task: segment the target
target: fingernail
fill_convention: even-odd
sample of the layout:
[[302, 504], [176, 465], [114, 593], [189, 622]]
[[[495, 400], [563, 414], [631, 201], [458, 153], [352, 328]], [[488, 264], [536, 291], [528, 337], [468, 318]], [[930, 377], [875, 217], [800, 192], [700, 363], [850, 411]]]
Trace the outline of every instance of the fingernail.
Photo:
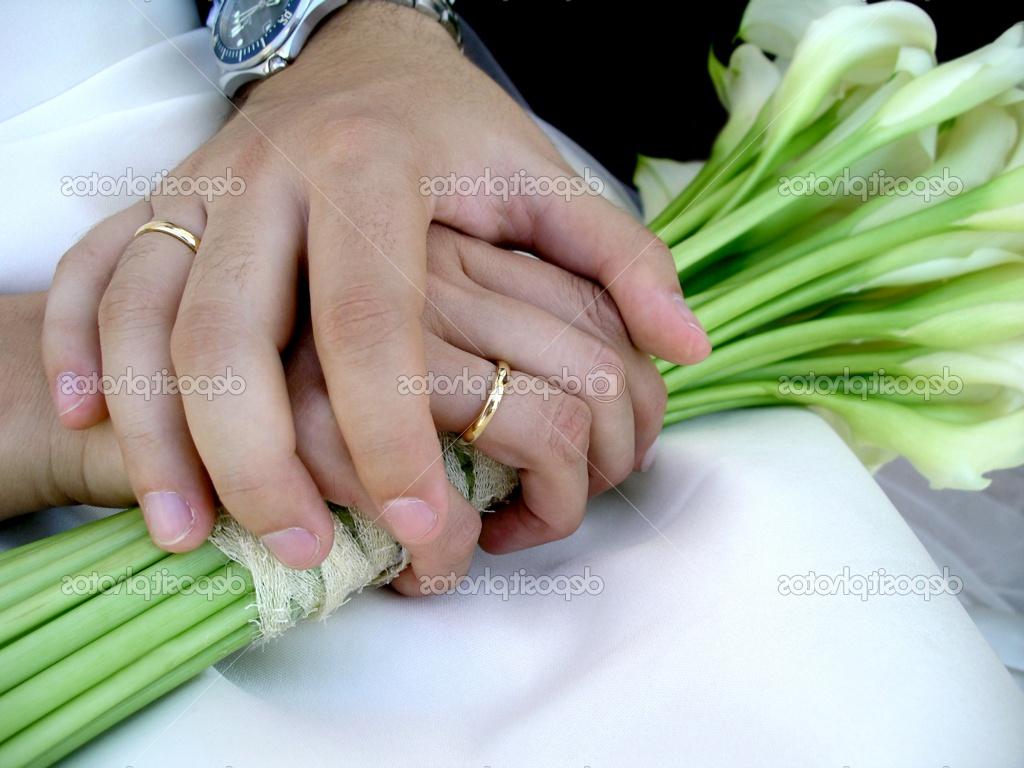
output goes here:
[[672, 299], [676, 305], [686, 325], [690, 328], [697, 334], [694, 345], [690, 352], [698, 359], [703, 359], [711, 352], [711, 344], [706, 331], [692, 310], [687, 304], [683, 296], [679, 294], [673, 294]]
[[706, 332], [694, 313], [687, 303], [682, 295], [673, 293], [672, 298], [687, 325], [706, 337]]
[[301, 527], [292, 527], [261, 536], [261, 541], [282, 564], [294, 569], [305, 569], [311, 567], [315, 562], [321, 547], [320, 537]]
[[412, 498], [398, 498], [383, 506], [383, 516], [396, 537], [404, 542], [411, 542], [421, 539], [431, 532], [437, 523], [437, 514], [429, 505], [420, 499]]
[[657, 437], [652, 445], [649, 447], [641, 461], [639, 469], [640, 472], [647, 472], [653, 464], [657, 455], [660, 437]]
[[74, 385], [78, 377], [74, 372], [64, 372], [58, 375], [57, 380], [56, 397], [59, 416], [63, 416], [75, 410], [85, 402], [85, 395], [76, 394], [74, 390]]
[[152, 538], [158, 545], [165, 546], [173, 545], [184, 539], [194, 528], [196, 517], [194, 510], [180, 494], [173, 492], [150, 492], [143, 497], [141, 504], [143, 513]]

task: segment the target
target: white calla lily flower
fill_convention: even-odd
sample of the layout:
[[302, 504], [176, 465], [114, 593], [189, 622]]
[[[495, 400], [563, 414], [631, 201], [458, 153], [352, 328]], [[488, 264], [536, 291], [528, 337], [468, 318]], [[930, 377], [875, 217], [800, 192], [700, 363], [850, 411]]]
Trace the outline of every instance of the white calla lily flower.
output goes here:
[[930, 17], [918, 7], [900, 0], [889, 1], [871, 5], [846, 5], [836, 8], [810, 24], [795, 50], [794, 57], [783, 79], [766, 108], [768, 112], [763, 147], [753, 170], [726, 209], [732, 208], [747, 197], [774, 165], [786, 144], [824, 111], [841, 92], [843, 86], [882, 83], [892, 77], [898, 63], [907, 61], [906, 49], [917, 48], [929, 55], [935, 53], [936, 31]]
[[[880, 226], [979, 186], [1005, 170], [1008, 158], [1019, 138], [1019, 127], [1008, 110], [989, 104], [984, 104], [958, 117], [951, 128], [943, 135], [939, 155], [930, 167], [921, 171], [911, 182], [911, 194], [892, 194], [869, 203], [857, 214], [859, 219], [851, 232], [855, 233]], [[890, 168], [888, 176], [898, 178], [900, 174]], [[919, 185], [927, 194], [914, 193]]]
[[774, 63], [768, 59], [758, 47], [748, 44], [738, 46], [730, 58], [728, 67], [723, 66], [713, 55], [709, 55], [709, 72], [720, 101], [729, 114], [729, 118], [714, 143], [711, 154], [712, 159], [726, 156], [738, 147], [754, 126], [765, 105], [774, 93], [782, 79], [781, 73]]
[[903, 405], [882, 400], [864, 400], [843, 396], [829, 396], [816, 410], [823, 409], [841, 418], [846, 428], [838, 430], [866, 464], [878, 466], [897, 455], [905, 456], [935, 489], [983, 490], [991, 483], [985, 473], [1024, 464], [1024, 410], [976, 423], [960, 423], [929, 417], [927, 407]]
[[696, 177], [702, 166], [702, 161], [682, 162], [668, 159], [639, 156], [633, 182], [640, 194], [642, 206], [646, 218], [649, 219], [667, 206], [670, 201]]
[[942, 64], [908, 83], [883, 105], [873, 121], [873, 129], [897, 135], [928, 125], [941, 122], [964, 112], [979, 104], [1012, 90], [1024, 80], [1024, 23], [1018, 23], [991, 43], [971, 53]]
[[766, 52], [785, 59], [792, 59], [799, 41], [805, 36], [808, 26], [814, 21], [838, 7], [865, 5], [864, 0], [750, 0], [741, 21], [738, 37], [757, 46]]

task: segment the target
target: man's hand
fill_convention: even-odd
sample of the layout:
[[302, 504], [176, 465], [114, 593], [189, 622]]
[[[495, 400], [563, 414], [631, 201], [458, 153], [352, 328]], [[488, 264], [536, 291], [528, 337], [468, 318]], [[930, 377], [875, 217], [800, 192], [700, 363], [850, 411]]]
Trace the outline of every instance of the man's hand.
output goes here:
[[[445, 30], [420, 13], [378, 2], [358, 2], [327, 21], [292, 66], [254, 87], [224, 129], [171, 174], [178, 177], [240, 176], [246, 193], [212, 200], [164, 195], [103, 223], [64, 256], [48, 301], [43, 355], [62, 423], [76, 429], [96, 424], [109, 408], [132, 484], [156, 540], [171, 550], [191, 549], [211, 530], [216, 496], [284, 562], [297, 568], [318, 565], [331, 545], [331, 523], [320, 489], [299, 453], [281, 355], [293, 333], [302, 277], [308, 277], [313, 335], [333, 413], [366, 496], [365, 510], [414, 553], [413, 567], [421, 577], [465, 569], [471, 547], [463, 533], [479, 525], [475, 512], [454, 495], [445, 478], [428, 396], [400, 395], [395, 381], [427, 372], [423, 330], [427, 227], [436, 220], [491, 242], [514, 244], [602, 285], [614, 300], [634, 345], [677, 363], [695, 362], [708, 353], [707, 339], [684, 304], [668, 250], [637, 222], [598, 197], [496, 196], [436, 193], [432, 179], [530, 176], [553, 179], [573, 175], [540, 131], [504, 92], [459, 54]], [[174, 371], [180, 380], [237, 374], [246, 381], [244, 394], [210, 401], [198, 393], [150, 401], [128, 395], [69, 395], [60, 387], [67, 374], [121, 376], [129, 371]], [[153, 233], [131, 241], [131, 232], [150, 219], [169, 220], [203, 238], [197, 256], [170, 237]], [[636, 445], [631, 465], [638, 467], [654, 436]], [[544, 328], [554, 349], [563, 332]], [[460, 545], [447, 554], [440, 542], [456, 540]]]
[[[459, 432], [479, 410], [497, 357], [509, 360], [513, 370], [508, 390], [494, 419], [479, 439], [478, 447], [504, 463], [521, 468], [521, 493], [482, 523], [474, 515], [459, 537], [438, 541], [429, 536], [413, 546], [421, 561], [442, 568], [446, 558], [461, 562], [478, 538], [489, 551], [505, 552], [550, 541], [569, 534], [581, 523], [587, 498], [622, 480], [632, 470], [637, 447], [650, 445], [659, 430], [665, 403], [664, 384], [648, 358], [632, 346], [614, 304], [593, 284], [544, 262], [504, 251], [435, 224], [429, 236], [427, 288], [431, 301], [421, 321], [428, 358], [428, 379], [405, 384], [429, 397], [432, 417], [438, 429]], [[12, 472], [0, 513], [75, 502], [114, 505], [131, 504], [131, 489], [109, 420], [88, 430], [63, 430], [46, 393], [45, 378], [35, 342], [42, 323], [43, 295], [2, 298], [7, 324], [1, 331], [3, 346], [10, 354], [1, 373], [5, 384], [0, 408], [6, 442], [0, 445], [0, 465]], [[352, 451], [335, 423], [323, 373], [306, 317], [285, 355], [288, 392], [295, 419], [297, 452], [323, 496], [342, 505], [368, 509], [371, 500], [355, 469]], [[396, 587], [410, 594], [421, 594], [422, 574], [412, 569], [396, 582]], [[177, 400], [172, 395], [156, 395], [156, 401]]]

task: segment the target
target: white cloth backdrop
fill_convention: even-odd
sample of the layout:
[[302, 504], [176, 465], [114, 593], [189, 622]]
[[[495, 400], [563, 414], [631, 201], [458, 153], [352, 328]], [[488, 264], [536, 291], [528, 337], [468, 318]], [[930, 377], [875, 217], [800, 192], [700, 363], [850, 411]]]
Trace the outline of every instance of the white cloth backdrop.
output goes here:
[[[593, 502], [584, 528], [569, 540], [503, 559], [480, 555], [471, 575], [490, 577], [490, 593], [413, 601], [382, 591], [360, 596], [327, 623], [302, 626], [266, 648], [249, 650], [209, 671], [76, 753], [68, 764], [88, 766], [270, 766], [284, 764], [375, 766], [829, 766], [857, 768], [1011, 768], [1024, 765], [1024, 698], [954, 596], [783, 596], [779, 578], [803, 573], [935, 575], [939, 569], [887, 498], [828, 427], [805, 411], [779, 410], [725, 414], [667, 430], [654, 470]], [[208, 70], [211, 58], [189, 2], [83, 4], [37, 0], [13, 36], [25, 50], [9, 58], [0, 126], [2, 256], [0, 291], [43, 289], [61, 252], [93, 222], [127, 204], [124, 197], [66, 197], [60, 191], [63, 176], [143, 174], [169, 169], [215, 129], [229, 109], [187, 59]], [[530, 576], [591, 574], [590, 594], [502, 597], [494, 592], [520, 569]], [[51, 511], [2, 528], [4, 547], [80, 519], [82, 512]], [[38, 57], [38, 19], [46, 19], [48, 59]]]

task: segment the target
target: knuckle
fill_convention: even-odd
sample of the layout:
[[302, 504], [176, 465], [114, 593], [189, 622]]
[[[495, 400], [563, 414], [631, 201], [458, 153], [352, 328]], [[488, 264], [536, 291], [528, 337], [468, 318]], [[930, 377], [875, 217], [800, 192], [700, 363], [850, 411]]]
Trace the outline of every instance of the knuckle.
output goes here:
[[[397, 468], [405, 472], [408, 479], [403, 485], [407, 485], [423, 471], [424, 466], [410, 454], [408, 435], [398, 431], [387, 432], [378, 429], [371, 437], [357, 443], [353, 442], [349, 448], [359, 467], [388, 467]], [[380, 496], [393, 496], [392, 489], [381, 487], [383, 480], [376, 477], [368, 477], [363, 479], [369, 488], [373, 485], [373, 490], [381, 491]]]
[[357, 354], [368, 350], [392, 337], [406, 326], [410, 320], [402, 302], [388, 298], [375, 285], [350, 286], [340, 292], [336, 299], [316, 315], [315, 331], [320, 343], [346, 354]]
[[529, 534], [531, 538], [539, 544], [568, 538], [578, 530], [583, 521], [585, 510], [582, 505], [578, 509], [566, 511], [554, 516], [542, 518], [532, 513], [525, 513], [520, 516], [520, 521]]
[[171, 332], [171, 356], [177, 369], [204, 367], [206, 363], [217, 364], [238, 351], [243, 335], [243, 329], [239, 327], [237, 308], [228, 303], [214, 300], [207, 300], [187, 306], [178, 317]]
[[610, 487], [617, 486], [623, 482], [632, 474], [633, 468], [632, 454], [628, 456], [624, 456], [611, 464], [603, 471], [599, 479], [606, 481]]
[[125, 447], [126, 452], [134, 456], [142, 456], [149, 455], [161, 449], [166, 443], [166, 435], [162, 434], [160, 430], [154, 429], [150, 419], [143, 418], [144, 414], [140, 414], [138, 418], [127, 417], [122, 413], [114, 426], [120, 440]]
[[169, 323], [171, 314], [160, 286], [141, 276], [116, 276], [102, 296], [98, 311], [99, 326], [102, 333], [129, 334], [140, 333], [155, 328], [164, 326]]
[[382, 150], [386, 150], [393, 155], [395, 150], [408, 144], [399, 128], [388, 121], [363, 115], [357, 115], [334, 121], [328, 121], [313, 134], [313, 144], [321, 149], [321, 156], [328, 165], [333, 166], [351, 167], [355, 163], [363, 163], [367, 158], [380, 157]]
[[218, 494], [225, 506], [235, 517], [239, 511], [244, 514], [250, 514], [247, 500], [264, 498], [266, 489], [279, 487], [281, 474], [268, 468], [268, 462], [252, 462], [235, 464], [221, 468], [215, 473], [211, 473], [211, 479]]
[[464, 514], [452, 515], [449, 519], [446, 537], [447, 546], [457, 558], [461, 558], [473, 552], [479, 539], [482, 528], [482, 524], [479, 514]]
[[564, 465], [574, 465], [586, 460], [589, 444], [591, 421], [591, 413], [589, 407], [579, 399], [569, 395], [561, 394], [548, 401], [547, 413], [542, 412], [542, 417], [546, 423], [547, 447], [554, 459]]
[[[278, 152], [275, 148], [274, 143], [261, 131], [253, 129], [241, 131], [233, 140], [233, 149], [230, 155], [231, 161], [236, 164], [238, 172], [252, 172], [267, 166], [276, 158]], [[190, 157], [191, 165], [190, 172], [197, 172], [202, 167], [210, 165], [213, 159], [197, 155]]]
[[577, 288], [577, 298], [585, 309], [584, 316], [589, 324], [594, 328], [607, 340], [613, 342], [629, 342], [629, 336], [620, 312], [616, 304], [607, 290], [590, 281], [582, 280], [576, 280]]
[[548, 540], [553, 541], [567, 538], [576, 532], [580, 527], [583, 521], [582, 509], [578, 514], [571, 514], [561, 515], [547, 522], [548, 536]]
[[[587, 372], [588, 377], [602, 376], [607, 377], [614, 376], [621, 381], [609, 382], [619, 388], [624, 384], [621, 380], [624, 376], [625, 363], [619, 353], [605, 342], [596, 339], [592, 347], [587, 354], [589, 365]], [[603, 399], [600, 395], [611, 394], [615, 393], [588, 393], [588, 396], [596, 395]]]
[[104, 259], [105, 254], [92, 238], [90, 233], [64, 253], [57, 265], [54, 278], [55, 282], [66, 277], [70, 278], [69, 272], [76, 272], [82, 269], [88, 269], [101, 263]]

